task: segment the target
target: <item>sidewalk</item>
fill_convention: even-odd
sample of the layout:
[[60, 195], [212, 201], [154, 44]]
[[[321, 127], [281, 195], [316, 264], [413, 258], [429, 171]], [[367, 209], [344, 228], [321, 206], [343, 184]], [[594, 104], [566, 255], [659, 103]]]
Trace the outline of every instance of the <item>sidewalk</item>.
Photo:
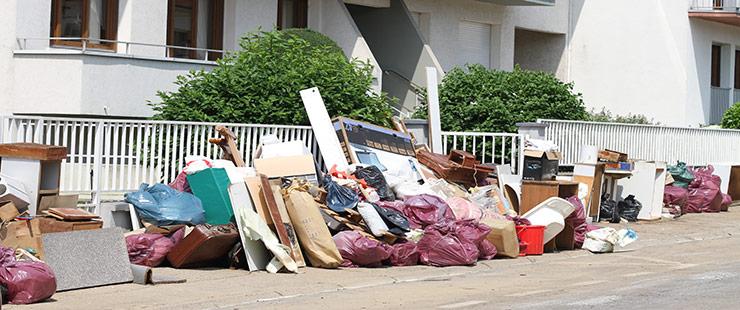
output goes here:
[[[619, 308], [667, 308], [666, 302], [676, 302], [678, 307], [686, 307], [693, 302], [704, 308], [726, 308], [736, 304], [740, 296], [730, 295], [708, 300], [712, 292], [703, 292], [694, 284], [730, 279], [722, 285], [728, 289], [740, 287], [740, 276], [731, 270], [733, 265], [740, 265], [740, 249], [737, 245], [740, 231], [740, 209], [730, 208], [731, 212], [719, 214], [690, 214], [675, 220], [652, 223], [644, 222], [629, 225], [638, 232], [639, 238], [627, 252], [597, 255], [584, 251], [574, 251], [508, 260], [480, 261], [476, 267], [437, 268], [420, 266], [398, 268], [328, 270], [308, 268], [297, 274], [250, 273], [242, 270], [194, 270], [156, 269], [162, 274], [172, 274], [187, 278], [187, 283], [152, 286], [127, 284], [64, 292], [54, 295], [54, 301], [27, 306], [8, 306], [8, 309], [137, 309], [279, 308], [334, 309], [363, 308], [372, 309], [461, 308], [564, 309], [612, 306]], [[665, 290], [670, 286], [686, 282], [688, 292]], [[700, 296], [690, 298], [692, 291]]]

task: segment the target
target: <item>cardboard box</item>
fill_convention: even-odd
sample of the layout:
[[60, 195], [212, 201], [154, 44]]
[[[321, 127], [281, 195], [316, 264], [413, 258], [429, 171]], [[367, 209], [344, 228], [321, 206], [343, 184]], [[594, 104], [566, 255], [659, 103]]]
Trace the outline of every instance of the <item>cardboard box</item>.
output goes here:
[[0, 221], [6, 222], [8, 221], [12, 221], [16, 216], [20, 215], [20, 214], [14, 203], [10, 201], [6, 201], [8, 202], [0, 202]]
[[559, 161], [561, 158], [561, 152], [549, 152], [533, 150], [524, 150], [523, 177], [524, 180], [555, 180], [558, 173]]
[[369, 148], [403, 156], [415, 157], [415, 150], [412, 141], [412, 137], [408, 134], [372, 124], [341, 117], [333, 119], [333, 124], [348, 162], [354, 163], [377, 164], [372, 162], [372, 151], [368, 154], [358, 154], [357, 149]]
[[41, 236], [40, 222], [38, 218], [31, 220], [12, 221], [5, 224], [0, 228], [0, 244], [6, 247], [15, 248], [32, 249], [37, 252], [42, 260], [43, 258], [43, 249]]
[[312, 155], [300, 155], [296, 156], [279, 157], [264, 159], [254, 159], [254, 166], [258, 173], [266, 175], [270, 179], [283, 177], [288, 178], [299, 178], [304, 179], [311, 183], [318, 185], [318, 180], [315, 167], [314, 160]]
[[519, 256], [519, 242], [515, 225], [513, 221], [488, 218], [483, 218], [479, 222], [491, 227], [491, 231], [486, 238], [488, 240], [495, 245], [498, 252], [496, 256], [501, 256], [515, 258]]
[[629, 159], [628, 158], [627, 154], [616, 151], [605, 149], [599, 151], [598, 156], [599, 161], [606, 162], [610, 162], [614, 163], [621, 162], [625, 162]]

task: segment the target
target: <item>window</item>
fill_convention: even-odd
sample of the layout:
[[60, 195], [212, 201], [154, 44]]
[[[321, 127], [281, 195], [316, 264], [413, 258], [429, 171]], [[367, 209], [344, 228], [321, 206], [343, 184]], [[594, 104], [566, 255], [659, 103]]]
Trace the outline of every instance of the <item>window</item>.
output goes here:
[[71, 38], [69, 40], [65, 39], [57, 39], [52, 41], [52, 45], [82, 46], [82, 41], [87, 41], [86, 46], [92, 48], [115, 49], [115, 43], [110, 41], [116, 40], [117, 34], [118, 0], [54, 0], [52, 3], [52, 14], [51, 37]]
[[459, 23], [458, 65], [471, 64], [480, 64], [487, 68], [490, 68], [491, 62], [492, 26], [489, 24], [475, 22], [463, 21]]
[[712, 45], [711, 54], [711, 86], [716, 87], [720, 87], [721, 82], [720, 78], [721, 72], [721, 46], [717, 45]]
[[300, 28], [307, 28], [308, 0], [278, 0], [278, 19], [277, 24], [279, 29]]
[[[223, 43], [223, 26], [224, 4], [224, 0], [214, 0], [208, 1], [204, 7], [200, 9], [198, 0], [169, 0], [168, 13], [168, 21], [167, 44], [173, 46], [192, 48], [203, 48], [217, 50], [221, 50]], [[205, 51], [195, 51], [197, 50], [172, 47], [168, 49], [168, 57], [199, 59], [205, 59]], [[221, 53], [209, 52], [207, 59], [214, 60], [221, 57]]]
[[736, 50], [735, 53], [735, 68], [734, 87], [736, 89], [740, 89], [740, 50]]

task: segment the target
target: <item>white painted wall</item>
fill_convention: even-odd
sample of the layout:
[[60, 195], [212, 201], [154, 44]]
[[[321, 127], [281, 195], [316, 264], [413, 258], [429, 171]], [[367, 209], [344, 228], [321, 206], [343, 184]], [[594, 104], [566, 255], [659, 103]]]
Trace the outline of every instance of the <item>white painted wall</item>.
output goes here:
[[260, 28], [265, 31], [269, 31], [275, 28], [277, 19], [277, 1], [273, 0], [225, 0], [224, 31], [224, 40], [223, 44], [225, 50], [236, 50], [239, 46], [239, 39], [248, 32], [255, 31]]
[[8, 0], [3, 3], [3, 8], [0, 12], [0, 113], [8, 113], [12, 112], [12, 104], [11, 97], [13, 88], [12, 83], [13, 66], [12, 65], [13, 60], [12, 56], [12, 52], [16, 45], [16, 0]]
[[[167, 42], [167, 1], [129, 0], [121, 0], [119, 3], [119, 15], [118, 40], [142, 43], [165, 45]], [[155, 57], [165, 57], [165, 50], [160, 47], [136, 46], [131, 46], [130, 51], [134, 54]], [[122, 44], [118, 46], [120, 53], [126, 47]]]

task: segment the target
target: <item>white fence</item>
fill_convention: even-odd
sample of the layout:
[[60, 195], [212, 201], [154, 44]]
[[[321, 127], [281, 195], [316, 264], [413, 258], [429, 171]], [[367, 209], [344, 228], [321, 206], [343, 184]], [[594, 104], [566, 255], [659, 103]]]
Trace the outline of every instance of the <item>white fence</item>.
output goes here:
[[460, 150], [467, 151], [475, 155], [477, 159], [483, 163], [491, 163], [501, 165], [509, 164], [514, 172], [518, 171], [518, 163], [523, 162], [523, 153], [522, 149], [523, 143], [523, 138], [520, 134], [504, 133], [470, 132], [442, 132], [443, 148], [448, 152], [451, 150]]
[[[33, 142], [65, 146], [68, 150], [68, 158], [63, 162], [62, 169], [61, 191], [71, 193], [90, 193], [94, 204], [98, 202], [102, 193], [117, 193], [135, 190], [142, 183], [171, 182], [184, 164], [184, 157], [192, 154], [215, 158], [220, 156], [220, 149], [207, 140], [219, 136], [214, 130], [215, 123], [131, 120], [61, 118], [15, 116], [1, 116], [0, 143], [23, 142]], [[246, 124], [222, 124], [229, 127], [238, 137], [237, 145], [246, 161], [250, 161], [262, 135], [275, 133], [281, 141], [302, 140], [314, 154], [320, 154], [309, 126], [262, 125]]]
[[[171, 182], [184, 164], [184, 157], [188, 155], [202, 155], [213, 159], [221, 156], [218, 146], [208, 143], [208, 139], [219, 136], [214, 130], [215, 123], [133, 120], [61, 118], [26, 116], [0, 116], [0, 143], [31, 142], [65, 146], [68, 151], [68, 157], [62, 164], [61, 192], [90, 194], [92, 203], [97, 204], [102, 194], [119, 193], [136, 190], [141, 183]], [[510, 164], [514, 170], [521, 161], [521, 138], [518, 134], [492, 133], [442, 132], [445, 150], [460, 149], [474, 153], [483, 163]], [[322, 165], [322, 160], [310, 126], [235, 124], [224, 123], [238, 136], [237, 145], [246, 161], [250, 163], [261, 137], [267, 134], [275, 134], [281, 141], [302, 140]]]
[[740, 163], [740, 130], [684, 128], [644, 125], [572, 121], [552, 120], [538, 120], [539, 123], [544, 123], [550, 125], [545, 131], [545, 138], [553, 141], [560, 146], [563, 157], [561, 164], [570, 165], [578, 162], [581, 147], [585, 145], [594, 145], [600, 148], [606, 148], [627, 153], [631, 158], [647, 160], [665, 161], [669, 163], [674, 163], [680, 160], [692, 165], [703, 165], [715, 163]]

